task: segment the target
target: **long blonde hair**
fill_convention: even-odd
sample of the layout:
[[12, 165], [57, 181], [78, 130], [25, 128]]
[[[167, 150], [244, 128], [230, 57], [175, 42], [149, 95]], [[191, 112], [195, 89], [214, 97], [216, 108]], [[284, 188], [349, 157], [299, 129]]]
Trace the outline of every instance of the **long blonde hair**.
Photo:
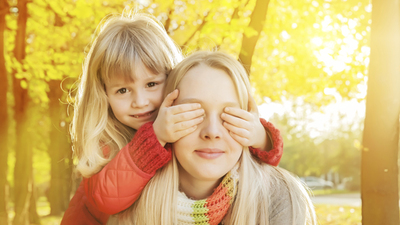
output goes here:
[[[269, 225], [270, 213], [274, 207], [271, 200], [275, 189], [285, 189], [289, 193], [292, 204], [287, 207], [292, 207], [293, 224], [316, 224], [315, 213], [309, 197], [302, 183], [288, 172], [280, 168], [261, 163], [253, 159], [247, 147], [244, 147], [240, 162], [239, 174], [240, 174], [238, 193], [230, 209], [224, 219], [224, 224]], [[172, 161], [158, 171], [155, 176], [151, 179], [142, 192], [141, 197], [127, 210], [110, 218], [109, 224], [145, 224], [156, 225], [163, 224], [167, 225], [172, 224], [177, 224], [177, 195], [179, 188], [179, 175], [177, 167], [177, 160], [174, 156]], [[231, 77], [235, 85], [238, 96], [240, 96], [239, 102], [242, 109], [247, 109], [249, 100], [250, 84], [246, 72], [241, 64], [232, 57], [220, 52], [197, 52], [188, 57], [175, 67], [170, 74], [167, 81], [165, 93], [169, 93], [176, 88], [181, 80], [190, 69], [201, 64], [214, 68], [223, 70]]]
[[[73, 121], [70, 129], [74, 147], [74, 153], [78, 158], [77, 170], [83, 177], [89, 177], [97, 172], [115, 156], [118, 151], [128, 143], [136, 132], [133, 128], [124, 125], [116, 119], [108, 103], [105, 91], [105, 83], [113, 79], [113, 75], [117, 72], [125, 76], [131, 76], [136, 73], [135, 69], [143, 65], [150, 69], [155, 74], [163, 73], [168, 74], [171, 70], [182, 58], [181, 52], [168, 35], [160, 22], [151, 15], [127, 11], [120, 15], [111, 15], [104, 18], [100, 23], [96, 30], [97, 35], [93, 42], [84, 62], [83, 71], [76, 96]], [[108, 155], [104, 156], [103, 151], [106, 145], [109, 150]]]

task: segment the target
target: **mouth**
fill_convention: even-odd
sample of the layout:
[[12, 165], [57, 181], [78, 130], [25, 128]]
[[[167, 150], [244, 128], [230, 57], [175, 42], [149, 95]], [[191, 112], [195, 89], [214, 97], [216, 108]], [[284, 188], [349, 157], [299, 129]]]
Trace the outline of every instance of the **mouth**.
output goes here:
[[202, 158], [209, 159], [215, 159], [219, 157], [225, 153], [223, 150], [219, 149], [214, 149], [207, 148], [203, 149], [199, 149], [194, 151], [196, 154]]
[[152, 110], [154, 111], [150, 111], [138, 114], [130, 115], [131, 117], [138, 118], [146, 118], [151, 116], [156, 110]]

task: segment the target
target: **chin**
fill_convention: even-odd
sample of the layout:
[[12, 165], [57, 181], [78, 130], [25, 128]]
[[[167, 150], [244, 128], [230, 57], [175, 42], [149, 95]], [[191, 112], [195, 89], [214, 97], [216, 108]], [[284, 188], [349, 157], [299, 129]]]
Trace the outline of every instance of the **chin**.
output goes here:
[[219, 169], [219, 170], [215, 168], [211, 167], [212, 168], [200, 168], [196, 171], [198, 179], [206, 180], [209, 181], [218, 180], [224, 177], [233, 167], [229, 169], [225, 170]]

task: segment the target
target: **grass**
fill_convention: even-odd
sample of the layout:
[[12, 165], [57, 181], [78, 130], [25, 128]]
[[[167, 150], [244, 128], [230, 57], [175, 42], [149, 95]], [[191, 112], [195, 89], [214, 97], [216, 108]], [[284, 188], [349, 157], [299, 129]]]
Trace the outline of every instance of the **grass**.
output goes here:
[[41, 225], [59, 225], [61, 222], [62, 217], [60, 216], [48, 216], [50, 213], [50, 205], [47, 201], [45, 197], [40, 197], [37, 203], [37, 211], [40, 217], [41, 221]]
[[361, 225], [361, 207], [341, 206], [321, 204], [316, 204], [315, 207], [318, 223], [318, 224], [323, 225]]
[[351, 192], [347, 190], [328, 189], [320, 189], [316, 190], [312, 190], [312, 194], [313, 196], [322, 195], [339, 194], [351, 193], [355, 193], [356, 192]]

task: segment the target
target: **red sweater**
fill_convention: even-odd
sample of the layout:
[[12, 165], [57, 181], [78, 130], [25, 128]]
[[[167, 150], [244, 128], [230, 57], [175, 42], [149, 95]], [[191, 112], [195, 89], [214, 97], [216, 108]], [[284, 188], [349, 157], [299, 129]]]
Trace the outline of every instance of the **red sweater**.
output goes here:
[[[73, 224], [106, 224], [109, 215], [117, 213], [127, 208], [135, 202], [146, 184], [154, 175], [156, 170], [164, 166], [171, 158], [171, 145], [167, 144], [164, 149], [159, 143], [152, 127], [152, 122], [148, 122], [139, 129], [130, 143], [120, 150], [116, 156], [98, 173], [87, 179], [83, 179], [75, 194], [71, 200], [68, 208], [64, 215], [61, 223], [62, 225]], [[282, 156], [283, 148], [283, 142], [279, 130], [274, 127], [271, 123], [261, 119], [262, 124], [270, 135], [274, 147], [268, 151], [262, 151], [258, 149], [250, 148], [250, 152], [264, 162], [277, 167]]]

